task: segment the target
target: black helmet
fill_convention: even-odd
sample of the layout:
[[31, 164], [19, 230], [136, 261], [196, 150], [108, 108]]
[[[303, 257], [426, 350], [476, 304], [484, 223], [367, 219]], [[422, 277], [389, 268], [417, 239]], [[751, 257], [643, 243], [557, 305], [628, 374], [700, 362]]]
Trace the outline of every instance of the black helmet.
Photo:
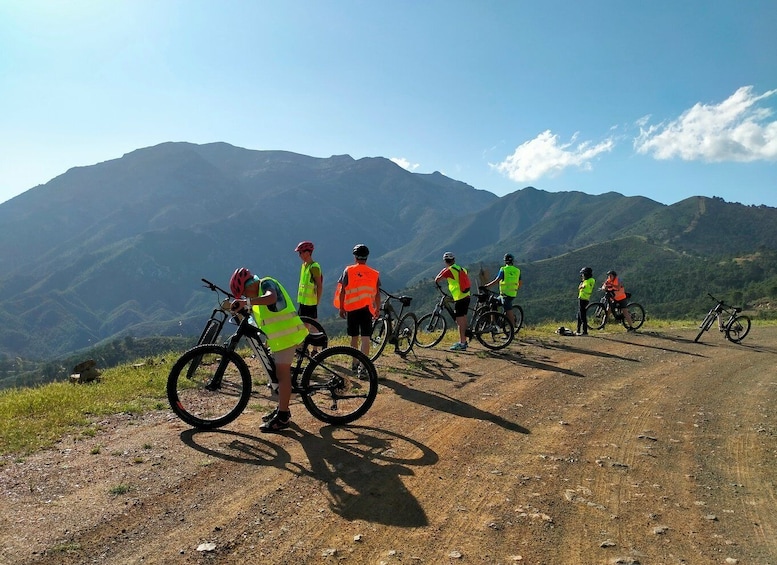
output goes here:
[[607, 270], [607, 276], [613, 275], [611, 276], [616, 277], [617, 277], [617, 273], [613, 270], [609, 270], [608, 272]]
[[590, 267], [585, 267], [580, 270], [580, 274], [584, 276], [586, 278], [591, 278], [592, 276], [592, 268]]
[[363, 244], [357, 244], [353, 249], [353, 254], [356, 259], [367, 259], [369, 254], [369, 250], [367, 246]]
[[512, 254], [508, 253], [504, 255], [504, 262], [507, 263], [512, 264], [514, 260], [514, 256]]

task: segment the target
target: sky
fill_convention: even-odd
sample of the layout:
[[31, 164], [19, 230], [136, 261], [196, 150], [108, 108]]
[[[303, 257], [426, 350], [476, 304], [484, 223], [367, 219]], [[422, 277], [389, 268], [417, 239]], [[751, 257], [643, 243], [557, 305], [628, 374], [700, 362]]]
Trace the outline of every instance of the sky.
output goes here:
[[136, 149], [171, 141], [199, 143], [224, 142], [247, 149], [288, 151], [313, 156], [386, 157], [413, 173], [440, 173], [501, 196], [529, 186], [548, 191], [615, 192], [671, 204], [699, 194], [751, 205], [777, 206], [777, 6], [776, 0], [655, 0], [644, 2], [604, 0], [393, 0], [250, 0], [0, 0], [0, 203], [74, 168], [115, 159]]

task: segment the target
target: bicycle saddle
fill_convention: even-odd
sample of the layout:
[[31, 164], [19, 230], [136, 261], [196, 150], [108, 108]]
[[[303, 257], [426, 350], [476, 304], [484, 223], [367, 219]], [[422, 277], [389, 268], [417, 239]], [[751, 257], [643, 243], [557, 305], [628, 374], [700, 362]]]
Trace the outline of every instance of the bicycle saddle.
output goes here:
[[412, 299], [412, 297], [406, 296], [402, 296], [398, 298], [404, 307], [408, 307], [411, 303]]

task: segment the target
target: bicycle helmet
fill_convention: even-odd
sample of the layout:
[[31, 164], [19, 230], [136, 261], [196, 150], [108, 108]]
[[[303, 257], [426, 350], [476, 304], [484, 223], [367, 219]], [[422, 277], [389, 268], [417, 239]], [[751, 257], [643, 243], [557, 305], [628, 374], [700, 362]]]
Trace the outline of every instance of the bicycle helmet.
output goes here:
[[445, 252], [443, 255], [443, 260], [448, 261], [455, 261], [455, 257], [453, 253], [451, 252]]
[[230, 285], [230, 290], [234, 297], [237, 298], [243, 296], [245, 289], [246, 283], [253, 278], [253, 274], [247, 269], [242, 267], [235, 270], [231, 277], [229, 285]]
[[298, 253], [305, 252], [314, 252], [314, 244], [310, 241], [302, 241], [298, 243], [294, 251]]
[[367, 246], [363, 244], [357, 244], [353, 249], [353, 254], [356, 259], [367, 259], [369, 254], [369, 250]]
[[503, 259], [505, 263], [512, 264], [514, 260], [514, 256], [512, 254], [508, 253], [506, 254], [505, 254]]
[[613, 277], [617, 277], [617, 273], [613, 270], [609, 270], [607, 273], [607, 277], [608, 276], [612, 275]]
[[580, 274], [583, 275], [586, 279], [592, 277], [592, 268], [590, 267], [585, 267], [580, 270]]

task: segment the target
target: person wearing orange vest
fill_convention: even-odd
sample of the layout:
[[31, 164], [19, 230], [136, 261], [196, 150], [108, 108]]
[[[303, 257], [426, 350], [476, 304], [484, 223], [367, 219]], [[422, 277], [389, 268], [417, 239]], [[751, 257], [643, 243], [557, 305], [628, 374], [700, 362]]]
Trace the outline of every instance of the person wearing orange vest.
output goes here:
[[369, 356], [370, 339], [374, 322], [380, 311], [380, 283], [379, 272], [366, 264], [369, 253], [368, 247], [363, 244], [358, 244], [353, 248], [354, 264], [346, 267], [337, 284], [334, 303], [339, 310], [340, 317], [346, 319], [347, 325], [347, 334], [351, 339], [351, 347], [360, 349], [365, 355]]
[[632, 321], [630, 313], [626, 307], [628, 297], [622, 283], [614, 270], [607, 271], [607, 277], [601, 288], [607, 292], [613, 303], [615, 303], [621, 310], [628, 325], [627, 331], [635, 331], [632, 325]]
[[232, 308], [238, 309], [244, 306], [250, 310], [256, 324], [266, 335], [275, 365], [278, 384], [278, 407], [273, 411], [262, 418], [264, 422], [260, 427], [260, 432], [276, 432], [289, 427], [291, 419], [289, 406], [292, 389], [291, 378], [291, 366], [297, 346], [303, 342], [309, 333], [299, 317], [287, 292], [277, 280], [271, 277], [261, 278], [252, 274], [248, 269], [242, 267], [235, 270], [230, 280], [230, 289], [235, 298]]
[[462, 288], [460, 282], [460, 277], [462, 272], [467, 273], [466, 269], [456, 264], [455, 257], [452, 252], [444, 252], [443, 259], [446, 265], [435, 278], [435, 284], [439, 283], [442, 279], [447, 279], [449, 292], [454, 301], [454, 309], [455, 319], [459, 332], [459, 341], [453, 344], [450, 349], [454, 351], [462, 351], [467, 349], [466, 333], [467, 325], [467, 314], [471, 298], [470, 292], [470, 288]]

